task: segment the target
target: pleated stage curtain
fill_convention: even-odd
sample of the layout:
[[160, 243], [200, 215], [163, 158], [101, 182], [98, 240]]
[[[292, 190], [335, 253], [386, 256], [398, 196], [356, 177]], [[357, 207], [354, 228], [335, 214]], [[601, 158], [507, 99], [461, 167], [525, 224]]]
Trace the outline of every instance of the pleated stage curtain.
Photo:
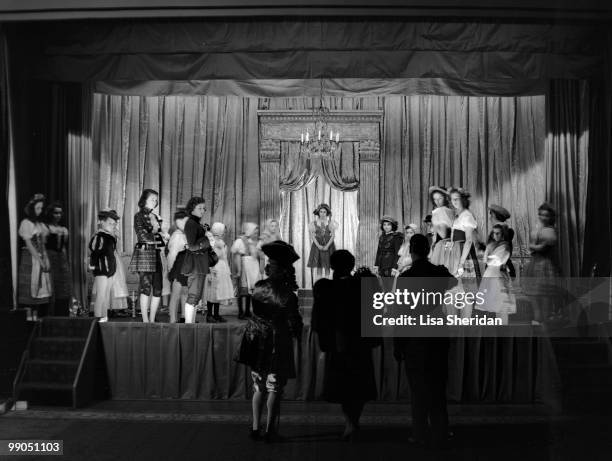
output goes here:
[[471, 209], [479, 225], [479, 235], [485, 238], [489, 231], [488, 208], [489, 204], [498, 204], [507, 208], [512, 214], [509, 224], [516, 230], [515, 245], [527, 252], [529, 230], [535, 227], [537, 220], [537, 207], [545, 200], [545, 183], [544, 160], [546, 132], [546, 100], [544, 95], [508, 98], [448, 96], [414, 96], [385, 99], [385, 151], [383, 169], [383, 194], [381, 198], [381, 213], [394, 215], [401, 223], [420, 223], [432, 209], [427, 189], [432, 185], [461, 186], [471, 193]]
[[[239, 346], [243, 327], [236, 323], [221, 325], [199, 324], [146, 324], [130, 322], [108, 322], [100, 325], [112, 395], [113, 399], [246, 399], [251, 397], [251, 379], [247, 368], [232, 360]], [[546, 338], [455, 338], [452, 343], [449, 361], [448, 399], [455, 402], [537, 403], [555, 406], [559, 404], [559, 375], [550, 340]], [[297, 379], [289, 381], [284, 394], [288, 400], [315, 400], [320, 398], [326, 354], [320, 352], [316, 336], [306, 324], [301, 343], [295, 345]], [[383, 401], [409, 401], [409, 389], [405, 374], [393, 357], [391, 340], [373, 351], [379, 399]], [[455, 359], [460, 354], [471, 358], [460, 362]]]
[[0, 234], [4, 236], [0, 243], [0, 310], [7, 310], [16, 305], [17, 267], [17, 212], [15, 205], [16, 197], [13, 134], [13, 114], [11, 100], [9, 63], [8, 48], [4, 29], [0, 24], [0, 160], [0, 189], [2, 196], [0, 203]]
[[589, 174], [588, 157], [590, 138], [590, 100], [588, 83], [584, 81], [564, 80], [552, 80], [547, 103], [547, 114], [548, 126], [546, 142], [545, 168], [546, 174], [546, 198], [557, 211], [557, 225], [559, 241], [565, 243], [557, 246], [557, 259], [563, 262], [563, 276], [577, 276], [581, 274], [583, 258], [587, 191]]
[[152, 188], [160, 193], [159, 211], [166, 229], [173, 227], [173, 214], [180, 207], [184, 207], [191, 196], [203, 196], [206, 201], [206, 222], [222, 221], [227, 227], [226, 238], [228, 242], [235, 237], [243, 221], [258, 222], [259, 186], [259, 170], [257, 136], [257, 100], [237, 97], [132, 97], [95, 94], [94, 103], [94, 127], [93, 148], [94, 162], [97, 168], [94, 181], [90, 186], [95, 188], [95, 206], [115, 208], [121, 218], [122, 237], [119, 246], [121, 251], [131, 253], [134, 245], [133, 216], [138, 210], [137, 202], [143, 188]]

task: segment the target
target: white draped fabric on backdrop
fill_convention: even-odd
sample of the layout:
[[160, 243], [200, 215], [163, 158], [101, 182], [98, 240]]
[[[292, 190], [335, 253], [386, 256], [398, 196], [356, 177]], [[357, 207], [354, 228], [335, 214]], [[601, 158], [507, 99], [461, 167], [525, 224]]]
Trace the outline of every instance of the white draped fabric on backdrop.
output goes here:
[[332, 218], [338, 225], [334, 240], [336, 249], [346, 249], [355, 254], [358, 224], [359, 223], [357, 203], [358, 191], [341, 191], [331, 187], [329, 183], [321, 176], [317, 176], [308, 185], [296, 191], [281, 191], [281, 235], [292, 244], [301, 259], [295, 263], [297, 283], [301, 288], [311, 288], [313, 280], [311, 271], [307, 264], [312, 243], [308, 231], [308, 224], [314, 220], [313, 212], [319, 203], [326, 203], [330, 205], [332, 212]]

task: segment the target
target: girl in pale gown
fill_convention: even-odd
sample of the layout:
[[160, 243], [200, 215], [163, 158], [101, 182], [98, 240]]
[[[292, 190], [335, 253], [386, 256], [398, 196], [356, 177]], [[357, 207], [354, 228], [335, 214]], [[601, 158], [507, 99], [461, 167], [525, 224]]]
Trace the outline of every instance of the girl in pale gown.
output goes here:
[[210, 272], [207, 276], [205, 288], [205, 297], [207, 304], [207, 315], [206, 320], [210, 323], [223, 323], [227, 321], [219, 314], [220, 304], [228, 304], [235, 297], [227, 255], [227, 246], [223, 239], [225, 232], [225, 224], [216, 221], [211, 227], [211, 231], [213, 238], [212, 247], [218, 257], [218, 261], [214, 266], [210, 268]]
[[268, 219], [265, 223], [263, 232], [261, 233], [260, 247], [265, 244], [274, 242], [275, 241], [282, 240], [280, 229], [279, 221], [275, 219]]
[[516, 313], [516, 302], [515, 297], [512, 291], [512, 282], [510, 277], [506, 271], [502, 271], [502, 267], [506, 264], [511, 255], [511, 244], [507, 241], [506, 228], [500, 224], [497, 224], [493, 227], [491, 235], [493, 239], [487, 246], [485, 251], [484, 258], [486, 262], [486, 268], [479, 289], [480, 292], [484, 294], [484, 304], [477, 306], [477, 310], [493, 313], [499, 318], [501, 318], [504, 325], [508, 324], [508, 315]]
[[553, 280], [560, 275], [555, 253], [557, 241], [557, 233], [554, 227], [556, 216], [555, 210], [548, 204], [544, 203], [538, 209], [539, 224], [532, 233], [529, 247], [531, 251], [531, 259], [525, 268], [522, 281], [525, 293], [531, 300], [533, 311], [533, 324], [539, 324], [547, 319], [555, 311], [555, 303], [560, 293]]
[[410, 240], [417, 232], [418, 228], [416, 224], [411, 223], [405, 227], [404, 241], [398, 252], [399, 257], [398, 262], [398, 275], [410, 268], [412, 264], [412, 261], [410, 253]]
[[[481, 273], [475, 250], [475, 244], [478, 240], [477, 231], [477, 223], [469, 208], [470, 201], [468, 192], [460, 188], [450, 188], [449, 195], [456, 216], [451, 228], [450, 240], [445, 243], [445, 260], [444, 264], [452, 275], [459, 278], [460, 282], [453, 290], [476, 292], [481, 278]], [[461, 317], [471, 317], [472, 305], [467, 303], [461, 310]]]
[[251, 222], [243, 223], [242, 230], [242, 234], [235, 241], [232, 246], [230, 251], [233, 257], [235, 276], [238, 286], [238, 301], [239, 319], [243, 319], [251, 316], [250, 308], [251, 304], [251, 296], [256, 282], [262, 278], [264, 258], [262, 253], [259, 248], [258, 236], [259, 230], [257, 224]]
[[450, 253], [447, 244], [450, 240], [451, 229], [454, 221], [455, 215], [454, 211], [449, 206], [449, 201], [447, 192], [444, 188], [437, 186], [433, 186], [429, 188], [430, 199], [434, 207], [432, 213], [433, 239], [430, 257], [430, 262], [436, 265], [444, 265], [448, 268], [448, 262]]

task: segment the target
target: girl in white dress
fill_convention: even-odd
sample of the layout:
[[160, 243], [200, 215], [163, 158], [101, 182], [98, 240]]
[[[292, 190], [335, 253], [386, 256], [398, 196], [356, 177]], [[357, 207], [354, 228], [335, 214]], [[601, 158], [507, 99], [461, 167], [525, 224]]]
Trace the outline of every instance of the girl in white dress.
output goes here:
[[250, 306], [251, 296], [256, 282], [262, 279], [264, 258], [262, 253], [259, 248], [258, 236], [259, 230], [257, 224], [251, 222], [243, 223], [242, 230], [242, 234], [235, 241], [232, 246], [230, 251], [233, 257], [235, 274], [238, 284], [238, 298], [239, 319], [243, 319], [246, 317], [251, 317]]
[[410, 240], [417, 232], [418, 228], [416, 224], [411, 223], [405, 227], [404, 241], [398, 252], [399, 257], [398, 262], [398, 275], [410, 268], [412, 264], [412, 261], [410, 253]]
[[211, 228], [211, 232], [213, 237], [212, 247], [218, 257], [218, 262], [214, 266], [210, 268], [210, 273], [207, 275], [205, 287], [205, 298], [207, 302], [207, 315], [206, 319], [208, 323], [227, 322], [219, 313], [220, 304], [228, 304], [235, 297], [228, 260], [227, 251], [227, 246], [223, 239], [225, 232], [225, 224], [218, 222], [214, 222]]
[[[459, 278], [460, 282], [453, 290], [460, 291], [470, 291], [475, 293], [480, 282], [481, 274], [475, 250], [475, 244], [478, 240], [477, 231], [477, 223], [469, 208], [470, 201], [468, 192], [460, 188], [450, 188], [449, 195], [456, 216], [452, 226], [450, 239], [445, 245], [445, 265], [451, 274]], [[471, 317], [472, 305], [467, 303], [460, 309], [462, 317]]]
[[475, 244], [478, 240], [477, 233], [477, 223], [469, 208], [470, 201], [469, 200], [470, 194], [460, 188], [452, 188], [449, 192], [450, 199], [455, 211], [456, 217], [452, 224], [450, 241], [445, 244], [450, 250], [446, 264], [451, 274], [459, 277], [468, 278], [477, 278], [480, 282], [481, 275], [480, 268], [476, 257]]
[[448, 269], [449, 251], [446, 245], [450, 240], [451, 229], [454, 221], [455, 215], [454, 211], [449, 206], [448, 192], [443, 188], [438, 186], [433, 186], [429, 188], [430, 199], [434, 207], [432, 214], [433, 239], [430, 260], [434, 265], [445, 265]]
[[283, 240], [280, 232], [280, 228], [279, 221], [275, 219], [268, 219], [265, 223], [263, 231], [261, 237], [260, 246], [267, 243], [271, 243], [278, 240]]
[[499, 318], [501, 318], [504, 325], [508, 324], [508, 315], [516, 313], [516, 302], [514, 294], [512, 292], [512, 282], [510, 277], [507, 272], [501, 270], [507, 262], [511, 255], [511, 248], [510, 244], [507, 240], [506, 229], [502, 224], [496, 224], [493, 228], [491, 233], [493, 240], [487, 245], [484, 256], [486, 263], [486, 268], [479, 289], [480, 293], [484, 293], [484, 303], [476, 309], [493, 313]]

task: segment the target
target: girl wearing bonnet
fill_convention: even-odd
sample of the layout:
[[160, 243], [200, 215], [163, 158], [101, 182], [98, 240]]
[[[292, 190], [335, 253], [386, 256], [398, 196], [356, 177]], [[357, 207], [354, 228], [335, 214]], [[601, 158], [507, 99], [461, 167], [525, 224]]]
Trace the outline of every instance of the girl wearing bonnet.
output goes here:
[[243, 319], [246, 317], [251, 317], [250, 306], [251, 308], [251, 296], [256, 282], [262, 278], [263, 268], [263, 256], [259, 248], [259, 228], [257, 224], [250, 222], [245, 222], [242, 227], [242, 233], [234, 242], [230, 251], [233, 257], [234, 267], [235, 272], [234, 276], [237, 280], [238, 288], [238, 299], [239, 319]]
[[207, 304], [207, 314], [206, 319], [208, 323], [223, 323], [227, 321], [219, 314], [220, 304], [227, 304], [230, 300], [234, 298], [234, 290], [231, 278], [231, 274], [228, 262], [227, 247], [223, 239], [226, 229], [225, 225], [220, 222], [216, 222], [211, 225], [212, 241], [212, 247], [218, 257], [218, 262], [214, 266], [210, 268], [210, 272], [207, 276], [205, 288], [205, 297]]

